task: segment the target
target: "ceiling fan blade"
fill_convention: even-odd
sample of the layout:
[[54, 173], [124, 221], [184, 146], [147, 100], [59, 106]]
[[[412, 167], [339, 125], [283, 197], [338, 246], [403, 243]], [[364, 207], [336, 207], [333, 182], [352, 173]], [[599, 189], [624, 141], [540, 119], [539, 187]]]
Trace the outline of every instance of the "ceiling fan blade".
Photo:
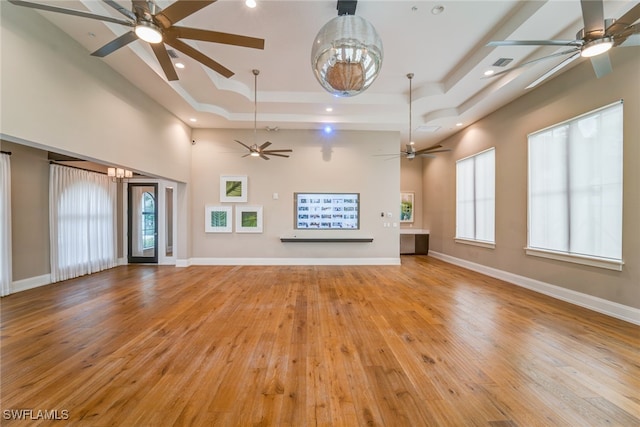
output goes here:
[[610, 26], [606, 30], [606, 35], [613, 35], [621, 32], [629, 26], [630, 26], [640, 18], [640, 2], [631, 9], [623, 15]]
[[23, 6], [46, 11], [59, 13], [76, 16], [87, 18], [119, 24], [127, 26], [134, 26], [134, 23], [111, 17], [98, 15], [86, 12], [75, 10], [62, 8], [19, 0], [9, 0], [9, 2], [17, 6]]
[[539, 58], [529, 61], [522, 63], [518, 65], [494, 74], [482, 78], [491, 78], [508, 73], [516, 69], [524, 67], [540, 61], [546, 60], [551, 58], [565, 55], [573, 53], [579, 52], [579, 49], [575, 48], [573, 49], [567, 50]]
[[281, 154], [273, 153], [269, 153], [266, 155], [272, 156], [276, 156], [281, 157], [288, 158], [291, 156]]
[[134, 11], [135, 14], [140, 17], [145, 17], [145, 14], [152, 15], [152, 13], [149, 7], [147, 0], [132, 0], [132, 4]]
[[604, 21], [603, 0], [581, 0], [581, 6], [584, 24], [584, 33], [586, 38], [596, 38], [604, 36]]
[[640, 45], [640, 37], [633, 37], [631, 41], [628, 44], [627, 41], [632, 35], [640, 34], [640, 23], [628, 27], [622, 32], [617, 34], [614, 40], [614, 47], [620, 46], [624, 47]]
[[251, 153], [248, 153], [240, 157], [243, 158], [247, 157], [251, 155]]
[[260, 157], [266, 160], [270, 160], [268, 157], [263, 154], [260, 154]]
[[135, 14], [130, 10], [127, 9], [123, 7], [113, 0], [103, 0], [104, 4], [105, 3], [116, 10], [123, 15], [135, 22], [137, 18]]
[[108, 55], [118, 49], [125, 46], [130, 43], [138, 39], [137, 35], [132, 31], [130, 31], [113, 40], [97, 50], [90, 55], [98, 57], [104, 57]]
[[252, 148], [242, 142], [237, 140], [233, 140], [236, 142], [240, 144], [245, 147], [251, 151], [254, 151], [251, 149]]
[[167, 51], [163, 43], [150, 43], [150, 45], [164, 72], [166, 76], [169, 81], [174, 81], [178, 80], [178, 76], [176, 71], [171, 60]]
[[570, 56], [548, 71], [540, 77], [533, 82], [524, 88], [529, 89], [534, 87], [551, 76], [552, 75], [572, 62], [580, 57], [580, 52], [578, 49], [574, 54]]
[[174, 48], [180, 51], [227, 78], [231, 77], [235, 74], [225, 67], [183, 42], [171, 37], [166, 37], [164, 41]]
[[506, 40], [502, 41], [491, 41], [487, 43], [487, 46], [547, 46], [580, 46], [584, 43], [580, 40]]
[[154, 16], [163, 28], [167, 28], [205, 7], [215, 2], [217, 0], [200, 0], [196, 1], [190, 0], [180, 0], [176, 1]]
[[283, 152], [293, 152], [293, 150], [291, 149], [279, 149], [277, 150], [263, 150], [262, 152], [266, 154], [280, 153]]
[[259, 147], [260, 150], [263, 150], [272, 144], [272, 143], [268, 141], [266, 142]]
[[263, 39], [221, 32], [184, 27], [174, 26], [167, 30], [177, 38], [180, 38], [218, 43], [258, 49], [264, 49], [265, 40]]
[[595, 73], [598, 79], [612, 72], [612, 66], [610, 61], [609, 54], [605, 52], [605, 53], [592, 57], [591, 58], [591, 62]]
[[416, 152], [415, 154], [417, 155], [424, 156], [429, 155], [435, 153], [448, 152], [453, 151], [450, 149], [443, 149], [439, 150], [434, 150], [421, 153]]

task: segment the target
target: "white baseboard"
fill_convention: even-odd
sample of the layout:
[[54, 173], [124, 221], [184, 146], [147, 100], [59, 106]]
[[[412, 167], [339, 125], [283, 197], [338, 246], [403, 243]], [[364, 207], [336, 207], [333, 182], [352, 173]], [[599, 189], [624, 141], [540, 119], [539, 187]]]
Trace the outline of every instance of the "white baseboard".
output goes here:
[[187, 267], [191, 265], [190, 259], [177, 259], [176, 262], [176, 267], [180, 267], [182, 268]]
[[430, 250], [429, 255], [440, 260], [508, 282], [555, 298], [564, 301], [622, 320], [635, 324], [640, 325], [640, 309], [628, 306], [547, 283], [472, 262]]
[[46, 274], [44, 275], [38, 276], [20, 280], [12, 282], [12, 293], [19, 292], [51, 284], [51, 274]]
[[[400, 258], [192, 258], [188, 260], [188, 265], [283, 265], [400, 265]], [[179, 260], [177, 266], [188, 266], [181, 264], [183, 260]]]

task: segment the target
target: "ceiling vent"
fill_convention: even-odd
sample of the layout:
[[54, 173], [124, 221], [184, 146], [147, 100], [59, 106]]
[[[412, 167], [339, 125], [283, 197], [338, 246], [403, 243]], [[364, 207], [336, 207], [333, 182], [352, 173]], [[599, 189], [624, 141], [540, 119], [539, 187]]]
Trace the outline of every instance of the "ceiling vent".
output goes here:
[[513, 58], [501, 58], [491, 65], [498, 67], [504, 67], [508, 65], [509, 63], [513, 61]]

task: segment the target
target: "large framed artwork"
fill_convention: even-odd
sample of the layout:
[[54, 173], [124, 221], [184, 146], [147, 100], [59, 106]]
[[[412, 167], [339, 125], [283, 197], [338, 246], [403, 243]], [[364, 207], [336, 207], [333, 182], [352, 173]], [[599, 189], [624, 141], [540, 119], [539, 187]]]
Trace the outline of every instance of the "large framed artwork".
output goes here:
[[238, 233], [263, 233], [263, 206], [236, 206], [236, 220], [235, 231]]
[[220, 177], [220, 202], [247, 202], [248, 189], [247, 182], [247, 176], [236, 176], [224, 175]]
[[232, 233], [232, 206], [205, 206], [205, 232], [210, 233]]
[[401, 198], [400, 221], [402, 223], [414, 223], [414, 192], [401, 192]]

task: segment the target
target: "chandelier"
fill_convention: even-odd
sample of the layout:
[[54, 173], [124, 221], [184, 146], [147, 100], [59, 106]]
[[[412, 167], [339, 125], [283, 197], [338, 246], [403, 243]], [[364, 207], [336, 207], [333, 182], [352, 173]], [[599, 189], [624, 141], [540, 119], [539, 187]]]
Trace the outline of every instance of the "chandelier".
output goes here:
[[325, 90], [334, 95], [344, 97], [354, 96], [364, 91], [373, 83], [380, 71], [383, 58], [383, 48], [381, 40], [372, 24], [359, 16], [343, 14], [336, 17], [325, 24], [320, 30], [314, 41], [311, 56], [311, 64], [316, 78]]

